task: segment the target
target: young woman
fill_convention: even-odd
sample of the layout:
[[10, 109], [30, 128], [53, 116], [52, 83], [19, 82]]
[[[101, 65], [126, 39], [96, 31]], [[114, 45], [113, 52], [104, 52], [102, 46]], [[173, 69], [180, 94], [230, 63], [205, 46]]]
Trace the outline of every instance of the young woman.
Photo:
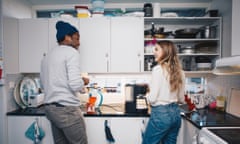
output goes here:
[[151, 115], [147, 126], [144, 135], [143, 139], [142, 144], [159, 144], [161, 141], [161, 144], [176, 144], [177, 136], [181, 125], [181, 121], [180, 110], [178, 106], [178, 102], [183, 101], [184, 97], [185, 80], [185, 76], [180, 64], [174, 44], [170, 41], [161, 41], [156, 43], [154, 51], [155, 62], [158, 64], [153, 68], [152, 73], [152, 79], [150, 85], [150, 92], [148, 98], [148, 100], [151, 106]]

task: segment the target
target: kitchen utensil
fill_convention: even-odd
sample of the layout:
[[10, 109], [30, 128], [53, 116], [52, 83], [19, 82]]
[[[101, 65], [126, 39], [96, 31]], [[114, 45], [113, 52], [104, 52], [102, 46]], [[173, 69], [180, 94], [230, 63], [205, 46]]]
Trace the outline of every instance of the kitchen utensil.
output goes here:
[[195, 28], [185, 28], [183, 29], [179, 29], [175, 31], [175, 38], [196, 38], [196, 36], [199, 32], [199, 29]]
[[29, 104], [30, 96], [38, 94], [38, 89], [37, 85], [34, 80], [35, 79], [33, 79], [29, 77], [24, 77], [21, 82], [20, 85], [19, 91], [20, 95], [20, 97], [22, 101], [24, 104], [24, 105], [28, 106]]
[[26, 107], [26, 106], [22, 101], [20, 97], [20, 92], [19, 94], [20, 90], [19, 92], [20, 84], [22, 80], [18, 81], [20, 82], [17, 82], [16, 86], [14, 88], [14, 99], [18, 106], [20, 106], [20, 108], [25, 109]]
[[180, 47], [180, 52], [186, 54], [191, 54], [195, 53], [195, 48], [192, 46], [188, 46], [184, 47]]
[[197, 109], [200, 109], [205, 107], [206, 106], [205, 103], [205, 99], [204, 94], [191, 94], [191, 98], [193, 102]]
[[201, 28], [200, 29], [200, 37], [203, 38], [216, 38], [217, 30], [217, 26], [216, 25], [212, 26], [208, 25], [206, 26], [205, 26]]

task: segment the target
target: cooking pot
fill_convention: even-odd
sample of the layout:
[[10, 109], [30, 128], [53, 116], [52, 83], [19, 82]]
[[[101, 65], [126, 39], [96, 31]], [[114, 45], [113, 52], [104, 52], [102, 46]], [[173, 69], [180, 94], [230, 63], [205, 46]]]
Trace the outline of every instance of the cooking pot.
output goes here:
[[195, 53], [195, 48], [191, 46], [188, 46], [184, 47], [180, 47], [180, 52], [186, 54], [190, 54]]
[[200, 30], [196, 28], [186, 28], [184, 29], [179, 29], [175, 31], [175, 38], [196, 38], [196, 36], [199, 32]]
[[208, 26], [210, 25], [206, 26], [202, 28], [201, 27], [200, 34], [201, 38], [216, 38], [217, 28], [217, 26]]

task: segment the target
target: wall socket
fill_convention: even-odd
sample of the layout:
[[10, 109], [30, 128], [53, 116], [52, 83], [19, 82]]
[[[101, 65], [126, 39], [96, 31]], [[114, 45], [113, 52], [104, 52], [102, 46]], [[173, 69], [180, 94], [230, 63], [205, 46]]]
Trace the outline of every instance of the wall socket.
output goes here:
[[10, 81], [9, 84], [9, 88], [14, 88], [15, 86], [15, 82], [14, 81]]

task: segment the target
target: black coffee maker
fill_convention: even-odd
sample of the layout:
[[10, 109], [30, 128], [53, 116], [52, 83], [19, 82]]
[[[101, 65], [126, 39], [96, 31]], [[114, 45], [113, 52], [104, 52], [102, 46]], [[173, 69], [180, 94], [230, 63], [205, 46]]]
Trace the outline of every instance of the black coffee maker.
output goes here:
[[146, 97], [148, 86], [147, 84], [126, 84], [125, 87], [125, 113], [132, 113], [147, 114], [148, 112], [148, 104], [146, 98]]

